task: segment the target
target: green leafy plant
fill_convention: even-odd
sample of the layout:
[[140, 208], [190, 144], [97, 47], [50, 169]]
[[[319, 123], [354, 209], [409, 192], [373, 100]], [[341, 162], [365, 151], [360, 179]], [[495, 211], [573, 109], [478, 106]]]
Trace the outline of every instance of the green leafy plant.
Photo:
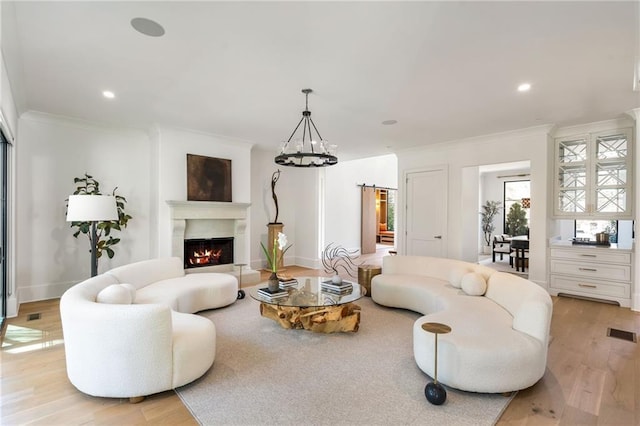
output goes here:
[[[115, 254], [113, 247], [120, 242], [120, 238], [117, 238], [111, 235], [112, 231], [120, 231], [128, 226], [128, 221], [133, 217], [125, 212], [126, 198], [116, 193], [117, 187], [110, 193], [115, 197], [118, 215], [118, 220], [108, 221], [101, 221], [97, 223], [97, 244], [92, 241], [91, 230], [91, 222], [72, 221], [70, 226], [77, 229], [73, 235], [76, 239], [81, 234], [86, 235], [89, 240], [91, 248], [96, 247], [96, 258], [100, 258], [105, 251], [109, 258], [113, 258]], [[77, 186], [73, 194], [76, 195], [103, 195], [100, 191], [100, 185], [98, 181], [86, 172], [83, 177], [78, 177], [74, 178], [74, 182]]]
[[528, 221], [526, 217], [526, 212], [522, 208], [521, 204], [516, 202], [517, 203], [512, 204], [509, 210], [506, 220], [507, 229], [509, 234], [514, 236], [521, 235], [526, 235], [527, 231]]
[[484, 234], [484, 238], [487, 246], [491, 246], [491, 236], [495, 229], [493, 221], [495, 217], [499, 212], [501, 208], [501, 202], [497, 201], [493, 201], [487, 200], [482, 207], [481, 216], [481, 227]]

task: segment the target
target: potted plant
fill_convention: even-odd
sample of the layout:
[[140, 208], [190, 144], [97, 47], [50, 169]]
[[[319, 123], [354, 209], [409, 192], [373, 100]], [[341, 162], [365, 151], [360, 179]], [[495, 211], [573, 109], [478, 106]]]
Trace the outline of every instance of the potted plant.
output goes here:
[[[101, 257], [104, 251], [110, 259], [114, 257], [115, 253], [113, 247], [120, 242], [120, 237], [119, 239], [110, 234], [114, 231], [120, 231], [128, 226], [128, 221], [133, 218], [129, 214], [125, 213], [126, 198], [116, 193], [117, 187], [113, 189], [112, 194], [115, 197], [118, 215], [118, 220], [108, 221], [101, 221], [97, 223], [96, 241], [92, 241], [91, 222], [72, 221], [70, 226], [77, 229], [73, 235], [76, 239], [81, 234], [85, 234], [89, 240], [91, 248], [95, 247], [97, 260]], [[83, 177], [78, 177], [74, 178], [74, 182], [78, 185], [73, 193], [75, 195], [103, 195], [100, 190], [99, 182], [86, 172]]]
[[493, 221], [495, 217], [499, 212], [501, 208], [501, 201], [495, 201], [487, 200], [482, 207], [482, 211], [480, 212], [481, 218], [481, 227], [484, 234], [484, 239], [486, 244], [483, 248], [483, 252], [487, 254], [491, 252], [491, 245], [492, 233], [494, 232], [495, 228]]
[[[287, 238], [285, 234], [279, 231], [277, 238], [273, 241], [273, 252], [269, 254], [269, 251], [261, 241], [260, 243], [261, 247], [267, 259], [268, 264], [271, 271], [271, 275], [268, 280], [268, 287], [270, 291], [276, 291], [279, 287], [279, 280], [277, 274], [277, 267], [279, 260], [283, 258], [285, 253], [292, 245], [287, 246]], [[280, 256], [278, 256], [278, 249], [280, 252]]]

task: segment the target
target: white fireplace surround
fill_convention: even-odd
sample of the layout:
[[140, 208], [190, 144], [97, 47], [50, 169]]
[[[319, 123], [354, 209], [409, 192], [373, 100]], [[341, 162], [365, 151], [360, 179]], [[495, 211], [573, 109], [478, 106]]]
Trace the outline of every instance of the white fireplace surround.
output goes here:
[[[184, 260], [184, 240], [195, 238], [219, 238], [234, 237], [234, 263], [246, 263], [247, 251], [246, 241], [247, 213], [250, 203], [166, 200], [170, 208], [171, 230], [171, 255]], [[239, 276], [239, 268], [232, 265], [216, 265], [198, 268], [190, 268], [184, 271], [188, 273], [209, 272], [218, 272], [229, 273]], [[259, 272], [251, 270], [248, 265], [242, 268], [242, 285], [257, 283], [260, 278]]]

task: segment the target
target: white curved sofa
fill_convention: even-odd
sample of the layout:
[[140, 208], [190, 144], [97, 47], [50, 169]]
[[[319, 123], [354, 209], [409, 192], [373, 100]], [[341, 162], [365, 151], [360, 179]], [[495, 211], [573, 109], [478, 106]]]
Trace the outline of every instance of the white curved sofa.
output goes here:
[[[383, 258], [382, 274], [372, 278], [372, 300], [384, 306], [408, 309], [425, 315], [413, 323], [414, 357], [419, 368], [430, 376], [434, 375], [434, 335], [423, 330], [421, 326], [426, 322], [438, 322], [451, 326], [452, 332], [438, 336], [438, 381], [450, 387], [472, 392], [500, 393], [523, 389], [533, 385], [543, 376], [546, 366], [548, 341], [552, 312], [552, 302], [548, 293], [537, 284], [512, 274], [499, 272], [483, 266], [452, 259], [415, 256], [388, 256]], [[486, 283], [486, 293], [482, 296], [468, 295], [461, 287], [462, 283], [480, 281], [474, 273], [480, 275]]]
[[220, 273], [200, 273], [185, 275], [180, 258], [164, 258], [143, 261], [119, 267], [84, 281], [67, 290], [61, 298], [60, 308], [64, 339], [68, 378], [76, 388], [89, 395], [104, 397], [137, 398], [182, 386], [200, 377], [212, 366], [215, 357], [216, 341], [215, 325], [208, 319], [191, 313], [225, 306], [235, 302], [238, 292], [238, 282], [234, 276]]

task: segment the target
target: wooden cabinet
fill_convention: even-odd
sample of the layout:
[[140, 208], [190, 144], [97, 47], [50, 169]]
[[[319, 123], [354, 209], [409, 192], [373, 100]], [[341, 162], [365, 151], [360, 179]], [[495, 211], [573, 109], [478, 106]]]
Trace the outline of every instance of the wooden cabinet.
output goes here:
[[632, 132], [630, 128], [626, 128], [555, 139], [554, 216], [576, 218], [632, 219]]
[[550, 263], [549, 290], [552, 295], [563, 293], [618, 302], [621, 306], [629, 307], [631, 299], [632, 265], [633, 253], [629, 250], [621, 250], [603, 247], [583, 247], [567, 246], [567, 247], [550, 247]]

